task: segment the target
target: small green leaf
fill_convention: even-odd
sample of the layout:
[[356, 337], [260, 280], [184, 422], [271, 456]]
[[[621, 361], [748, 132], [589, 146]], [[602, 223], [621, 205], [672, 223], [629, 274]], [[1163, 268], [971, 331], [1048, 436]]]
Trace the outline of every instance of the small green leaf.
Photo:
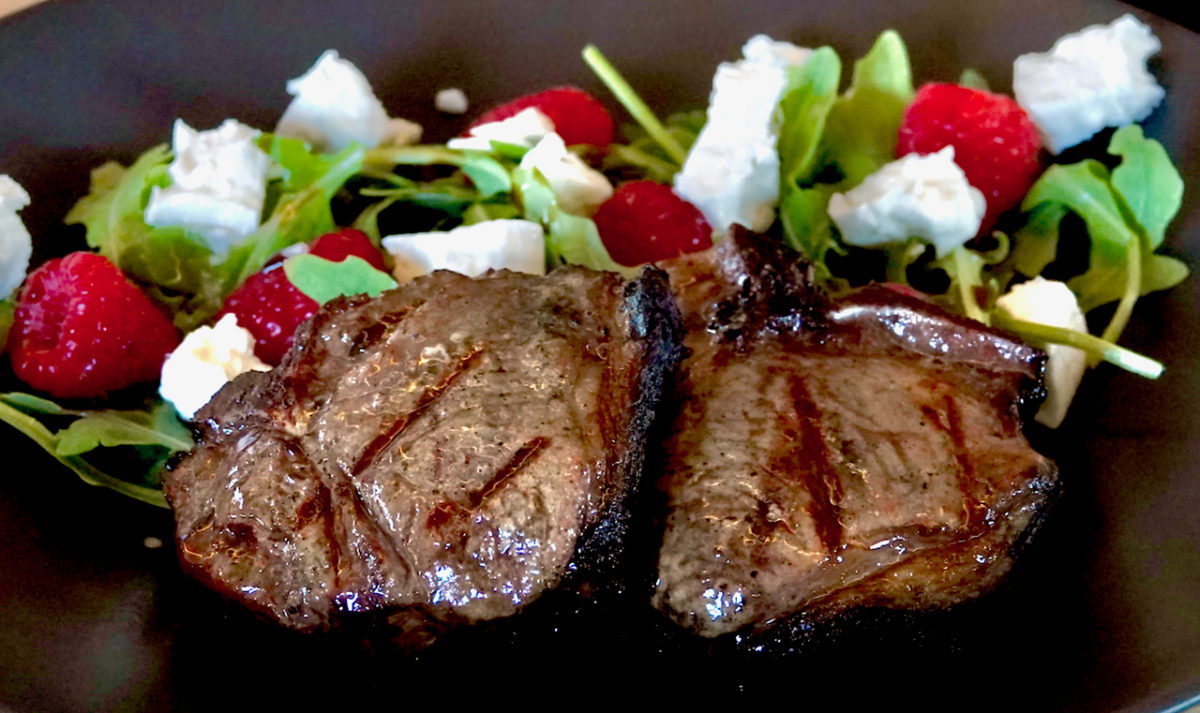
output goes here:
[[836, 99], [841, 70], [840, 59], [830, 47], [821, 47], [815, 51], [803, 65], [788, 69], [788, 87], [779, 103], [782, 118], [777, 145], [780, 162], [781, 193], [785, 193], [793, 189], [810, 183], [819, 166], [821, 140], [826, 127], [826, 120]]
[[0, 394], [0, 401], [15, 407], [30, 415], [50, 415], [54, 416], [69, 415], [76, 415], [80, 412], [65, 409], [55, 402], [30, 394], [19, 392]]
[[193, 445], [188, 429], [177, 419], [173, 406], [160, 400], [150, 411], [135, 410], [129, 411], [104, 410], [86, 413], [57, 434], [56, 455], [73, 457], [101, 447], [160, 445], [173, 453], [190, 450]]
[[391, 276], [377, 269], [358, 256], [350, 256], [338, 263], [310, 254], [302, 254], [286, 259], [283, 268], [288, 279], [295, 287], [319, 304], [323, 304], [337, 297], [364, 294], [376, 298], [384, 291], [395, 288], [397, 284]]
[[962, 86], [978, 90], [991, 92], [990, 87], [987, 80], [982, 73], [972, 68], [967, 68], [962, 71], [959, 79], [958, 84]]
[[1183, 189], [1183, 181], [1160, 142], [1144, 137], [1141, 127], [1134, 124], [1119, 129], [1113, 135], [1108, 148], [1109, 153], [1121, 157], [1122, 161], [1112, 172], [1111, 181], [1135, 220], [1145, 231], [1152, 251], [1163, 242], [1167, 226], [1177, 213], [1181, 205]]
[[780, 212], [785, 241], [813, 264], [819, 277], [827, 277], [829, 273], [824, 257], [834, 244], [831, 222], [827, 210], [828, 202], [835, 188], [828, 184], [817, 184], [810, 188], [791, 188], [783, 195]]
[[462, 171], [469, 177], [482, 198], [486, 199], [496, 195], [511, 192], [512, 184], [509, 171], [497, 161], [485, 154], [468, 151], [461, 164]]
[[1014, 233], [1013, 242], [1012, 262], [1015, 270], [1028, 277], [1033, 277], [1041, 274], [1044, 269], [1056, 259], [1059, 236], [1059, 225], [1069, 211], [1063, 204], [1046, 202], [1033, 210], [1025, 224]]
[[837, 165], [844, 177], [846, 187], [857, 185], [867, 176], [894, 158], [899, 127], [905, 110], [914, 95], [911, 68], [904, 43], [895, 31], [887, 30], [880, 35], [868, 53], [855, 63], [850, 89], [831, 107], [826, 125], [825, 140], [828, 159]]

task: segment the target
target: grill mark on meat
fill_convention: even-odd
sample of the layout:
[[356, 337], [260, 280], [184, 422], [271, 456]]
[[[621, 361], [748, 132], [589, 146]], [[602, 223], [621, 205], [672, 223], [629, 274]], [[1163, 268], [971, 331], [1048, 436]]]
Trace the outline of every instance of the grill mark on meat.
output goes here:
[[961, 414], [955, 399], [949, 394], [943, 394], [944, 412], [926, 404], [920, 406], [921, 412], [928, 422], [946, 434], [952, 443], [952, 454], [958, 466], [957, 483], [963, 497], [964, 523], [966, 529], [971, 530], [982, 522], [988, 508], [975, 497], [973, 484], [976, 482], [974, 465], [969, 452], [963, 428]]
[[801, 473], [811, 498], [807, 513], [813, 518], [817, 533], [826, 551], [833, 554], [842, 546], [842, 529], [838, 503], [842, 494], [840, 478], [834, 466], [821, 429], [820, 413], [801, 377], [793, 376], [790, 381], [790, 395], [793, 402], [793, 411], [800, 441], [799, 448], [789, 443], [784, 444], [786, 459], [790, 461], [787, 471]]
[[[686, 312], [688, 356], [676, 399], [684, 403], [666, 446], [668, 470], [659, 481], [671, 509], [665, 519], [654, 604], [682, 625], [708, 637], [765, 628], [791, 616], [817, 617], [844, 607], [865, 604], [915, 608], [947, 605], [985, 592], [1009, 569], [1013, 545], [1046, 506], [1057, 477], [1055, 466], [1031, 448], [1021, 432], [1021, 417], [1040, 400], [1045, 355], [1001, 333], [883, 287], [861, 288], [832, 299], [809, 289], [794, 256], [776, 240], [736, 230], [710, 251], [664, 263]], [[708, 433], [717, 426], [739, 437], [706, 449]], [[686, 406], [698, 397], [707, 399], [700, 408]], [[795, 282], [775, 279], [786, 271]], [[724, 463], [726, 447], [737, 452]]]
[[[176, 514], [176, 535], [183, 568], [207, 585], [286, 627], [304, 631], [379, 621], [396, 628], [401, 645], [425, 645], [451, 627], [511, 616], [556, 586], [616, 592], [622, 585], [611, 575], [626, 532], [614, 526], [638, 486], [649, 427], [680, 357], [680, 319], [664, 274], [649, 267], [634, 281], [577, 267], [562, 267], [543, 277], [499, 271], [475, 280], [444, 271], [425, 276], [375, 298], [339, 298], [326, 304], [299, 332], [287, 359], [274, 371], [243, 375], [219, 393], [198, 416], [197, 448], [164, 476], [164, 491]], [[434, 533], [424, 526], [435, 505], [450, 498], [478, 511]]]
[[351, 475], [357, 475], [373, 464], [376, 458], [384, 451], [439, 398], [446, 393], [458, 378], [466, 372], [483, 350], [482, 346], [476, 345], [472, 350], [457, 361], [439, 383], [425, 389], [414, 406], [398, 418], [384, 431], [375, 437], [367, 446], [351, 470]]
[[465, 504], [454, 501], [446, 501], [435, 506], [427, 518], [426, 525], [428, 529], [436, 529], [456, 518], [464, 516], [479, 508], [484, 501], [520, 472], [550, 443], [550, 439], [538, 435], [517, 449], [513, 456], [489, 480], [483, 487], [469, 494]]

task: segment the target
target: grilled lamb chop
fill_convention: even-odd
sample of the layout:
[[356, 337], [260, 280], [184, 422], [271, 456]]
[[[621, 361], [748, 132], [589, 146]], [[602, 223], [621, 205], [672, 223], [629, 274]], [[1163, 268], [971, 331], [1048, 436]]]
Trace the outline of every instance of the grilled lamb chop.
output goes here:
[[680, 403], [661, 486], [670, 502], [659, 560], [655, 604], [677, 622], [707, 637], [747, 629], [760, 630], [790, 615], [820, 616], [856, 604], [919, 608], [950, 604], [986, 591], [1011, 566], [1011, 548], [1045, 504], [1058, 475], [1054, 464], [1031, 449], [1022, 432], [1022, 414], [1040, 400], [1044, 354], [1000, 333], [884, 287], [865, 288], [833, 302], [816, 293], [800, 264], [767, 238], [738, 232], [711, 250], [665, 263], [684, 315], [687, 348], [678, 395]]
[[325, 629], [354, 620], [386, 618], [404, 644], [425, 644], [449, 626], [510, 616], [582, 566], [575, 558], [585, 545], [603, 553], [599, 538], [621, 537], [624, 499], [640, 475], [646, 433], [679, 354], [679, 318], [663, 273], [652, 268], [630, 283], [615, 275], [571, 267], [544, 278], [500, 271], [476, 280], [441, 271], [378, 297], [334, 300], [298, 331], [295, 347], [274, 372], [245, 374], [226, 386], [197, 416], [198, 447], [165, 476], [166, 494], [176, 514], [178, 551], [185, 569], [217, 590], [265, 616], [297, 630]]

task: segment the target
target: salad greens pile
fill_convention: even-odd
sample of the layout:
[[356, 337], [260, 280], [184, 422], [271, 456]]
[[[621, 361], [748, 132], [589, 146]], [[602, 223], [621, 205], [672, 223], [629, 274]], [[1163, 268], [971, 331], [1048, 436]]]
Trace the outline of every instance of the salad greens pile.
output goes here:
[[[870, 280], [884, 280], [920, 289], [945, 306], [1038, 343], [1064, 343], [1148, 377], [1161, 373], [1162, 365], [1115, 345], [1140, 295], [1177, 285], [1189, 272], [1180, 260], [1156, 253], [1181, 203], [1182, 181], [1162, 146], [1133, 125], [1112, 133], [1107, 157], [1048, 167], [1004, 229], [938, 258], [918, 239], [870, 250], [845, 244], [827, 213], [829, 198], [854, 186], [894, 158], [900, 121], [915, 92], [905, 44], [895, 31], [885, 31], [855, 64], [843, 90], [841, 59], [831, 47], [818, 48], [804, 64], [791, 69], [779, 107], [780, 204], [773, 232], [813, 266], [817, 279], [833, 292]], [[365, 149], [357, 144], [336, 153], [319, 153], [300, 140], [264, 133], [257, 141], [272, 163], [261, 227], [249, 238], [224, 255], [214, 255], [203, 238], [182, 228], [148, 226], [142, 218], [152, 189], [169, 185], [170, 149], [160, 144], [126, 167], [110, 161], [92, 172], [90, 192], [66, 215], [66, 222], [83, 225], [88, 246], [107, 257], [173, 312], [175, 325], [184, 332], [211, 321], [228, 294], [282, 250], [348, 224], [363, 231], [376, 242], [389, 233], [440, 230], [501, 218], [525, 218], [544, 227], [548, 265], [571, 264], [629, 273], [611, 259], [591, 218], [564, 212], [544, 175], [519, 166], [525, 147], [492, 141], [491, 151], [453, 150], [439, 144]], [[190, 433], [169, 404], [156, 396], [136, 397], [123, 408], [76, 408], [17, 391], [0, 395], [0, 419], [21, 431], [86, 481], [165, 507], [158, 476], [169, 457], [192, 448]], [[669, 184], [706, 121], [704, 111], [675, 114], [662, 123], [597, 48], [588, 45], [582, 56], [637, 122], [621, 141], [600, 154], [586, 146], [572, 148], [614, 180], [647, 179]], [[1057, 275], [1071, 262], [1082, 267], [1064, 278], [1086, 312], [1117, 303], [1099, 336], [1012, 319], [996, 308], [996, 299], [1012, 285], [1037, 275]], [[319, 304], [343, 294], [378, 294], [396, 283], [357, 257], [337, 264], [312, 255], [297, 255], [284, 263], [289, 280]], [[1064, 236], [1079, 222], [1087, 230], [1086, 256], [1078, 255]], [[0, 302], [0, 338], [12, 323], [12, 299]], [[962, 81], [971, 86], [987, 86], [980, 74], [967, 70]]]
[[[1116, 345], [1139, 296], [1178, 285], [1189, 274], [1186, 265], [1174, 257], [1153, 253], [1163, 244], [1166, 228], [1181, 207], [1182, 179], [1161, 144], [1145, 136], [1137, 124], [1113, 132], [1107, 152], [1118, 161], [1113, 169], [1096, 159], [1049, 167], [1024, 198], [1015, 228], [1008, 233], [997, 230], [986, 241], [973, 241], [935, 260], [931, 246], [917, 239], [877, 248], [860, 248], [843, 243], [827, 211], [832, 194], [846, 191], [895, 158], [899, 125], [915, 91], [906, 47], [897, 33], [888, 29], [877, 38], [868, 53], [854, 63], [848, 87], [841, 91], [841, 59], [831, 47], [818, 47], [804, 64], [789, 69], [788, 83], [779, 106], [780, 201], [776, 228], [783, 239], [813, 266], [817, 280], [834, 293], [869, 280], [886, 281], [918, 289], [946, 307], [987, 324], [994, 324], [1038, 344], [1058, 343], [1080, 348], [1095, 362], [1103, 360], [1152, 379], [1161, 374], [1163, 365]], [[1099, 337], [1011, 318], [996, 307], [996, 300], [1017, 282], [1054, 270], [1061, 258], [1078, 260], [1078, 256], [1058, 254], [1060, 227], [1069, 214], [1083, 219], [1090, 240], [1084, 270], [1066, 281], [1085, 313], [1117, 301], [1114, 313]], [[670, 160], [679, 155], [673, 132], [664, 128], [596, 47], [588, 47], [583, 56]], [[678, 161], [665, 171], [661, 155], [644, 162], [646, 177], [667, 181], [682, 164]], [[962, 84], [986, 89], [987, 83], [977, 71], [967, 69]]]

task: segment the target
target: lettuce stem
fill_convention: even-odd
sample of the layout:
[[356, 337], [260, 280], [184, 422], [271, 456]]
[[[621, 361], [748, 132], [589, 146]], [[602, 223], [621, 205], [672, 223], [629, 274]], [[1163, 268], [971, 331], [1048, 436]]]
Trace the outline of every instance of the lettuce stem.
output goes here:
[[583, 59], [638, 123], [676, 163], [682, 165], [686, 158], [686, 152], [667, 130], [636, 92], [595, 45], [589, 44], [582, 51]]
[[1163, 364], [1155, 360], [1093, 335], [1065, 328], [1055, 327], [1010, 317], [997, 310], [992, 316], [995, 326], [1036, 342], [1061, 344], [1083, 350], [1092, 360], [1105, 361], [1128, 371], [1150, 379], [1157, 379], [1164, 371]]
[[1142, 262], [1143, 250], [1147, 251], [1147, 239], [1141, 230], [1135, 230], [1135, 240], [1130, 241], [1127, 253], [1125, 289], [1111, 320], [1102, 333], [1101, 338], [1106, 341], [1115, 343], [1119, 339], [1131, 316], [1135, 304], [1141, 292]]
[[[978, 282], [980, 268], [978, 264], [972, 265], [970, 261], [970, 257], [967, 253], [967, 248], [961, 246], [953, 250], [952, 255], [955, 265], [957, 284], [961, 301], [966, 315], [970, 318], [985, 324], [990, 324], [989, 316], [979, 306], [973, 289]], [[975, 280], [963, 279], [968, 275], [974, 276]]]

